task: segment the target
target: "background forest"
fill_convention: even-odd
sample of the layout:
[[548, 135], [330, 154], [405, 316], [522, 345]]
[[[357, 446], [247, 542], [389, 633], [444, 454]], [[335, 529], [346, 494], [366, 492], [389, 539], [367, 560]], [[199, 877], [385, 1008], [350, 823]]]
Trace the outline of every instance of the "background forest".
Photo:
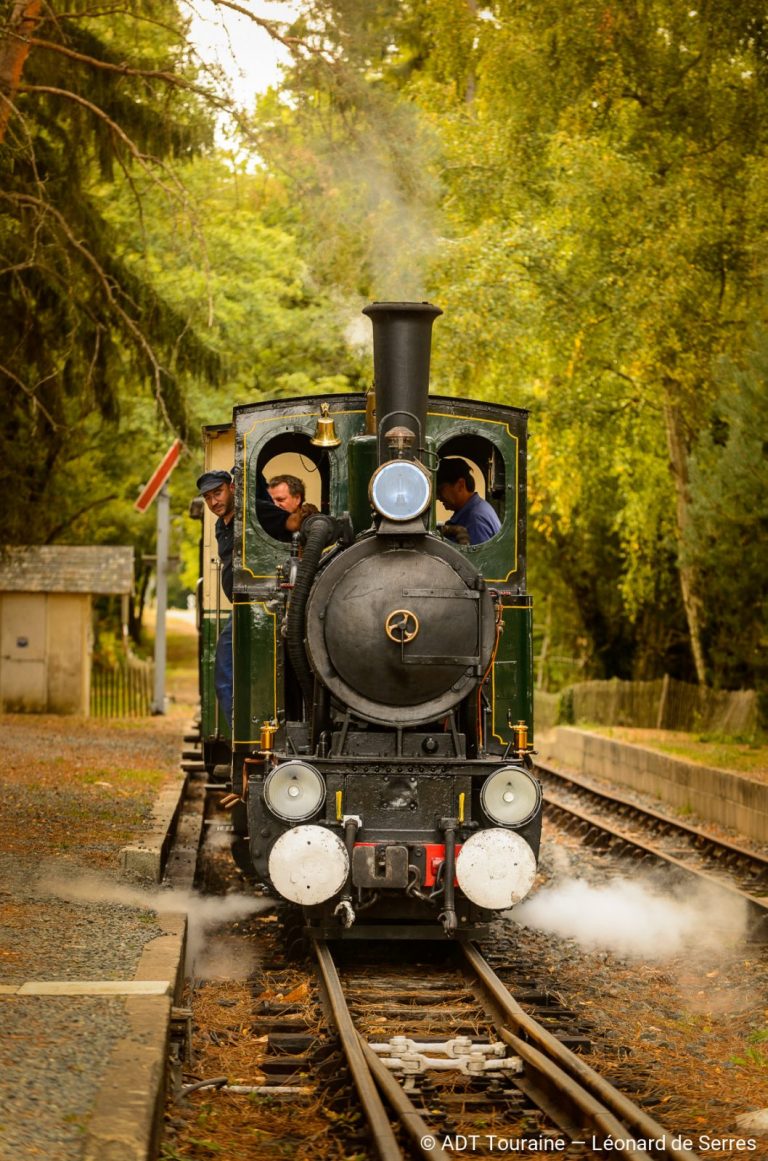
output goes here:
[[[736, 689], [768, 687], [768, 389], [768, 11], [756, 0], [568, 0], [295, 0], [281, 20], [265, 20], [248, 1], [218, 0], [217, 8], [247, 12], [291, 52], [280, 86], [239, 108], [224, 75], [201, 62], [191, 31], [192, 9], [180, 0], [3, 0], [0, 4], [0, 480], [0, 544], [110, 543], [135, 545], [137, 560], [153, 551], [154, 521], [132, 510], [138, 490], [177, 434], [187, 451], [171, 482], [177, 548], [194, 572], [196, 526], [185, 516], [200, 464], [199, 426], [229, 420], [232, 405], [267, 396], [364, 389], [372, 376], [369, 329], [359, 310], [371, 299], [429, 298], [446, 312], [435, 328], [432, 391], [510, 402], [531, 409], [529, 588], [536, 600], [542, 683], [551, 687], [582, 677], [673, 677]], [[149, 566], [139, 565], [137, 593], [146, 586]]]

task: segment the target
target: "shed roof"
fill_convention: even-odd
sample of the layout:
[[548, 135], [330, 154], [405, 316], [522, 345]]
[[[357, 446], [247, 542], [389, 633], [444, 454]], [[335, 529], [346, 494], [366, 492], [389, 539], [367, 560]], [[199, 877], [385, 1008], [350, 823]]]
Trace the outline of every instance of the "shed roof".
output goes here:
[[0, 551], [0, 592], [45, 592], [108, 594], [130, 593], [133, 581], [133, 548], [122, 546], [29, 546], [25, 547], [6, 547]]

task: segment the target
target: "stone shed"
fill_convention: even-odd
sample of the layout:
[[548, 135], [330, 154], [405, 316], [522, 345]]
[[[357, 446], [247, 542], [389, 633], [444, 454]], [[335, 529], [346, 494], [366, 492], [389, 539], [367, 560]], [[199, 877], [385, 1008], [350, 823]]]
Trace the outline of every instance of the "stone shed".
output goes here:
[[92, 643], [92, 596], [121, 594], [127, 599], [133, 584], [133, 548], [109, 546], [37, 546], [0, 549], [0, 711], [89, 714]]

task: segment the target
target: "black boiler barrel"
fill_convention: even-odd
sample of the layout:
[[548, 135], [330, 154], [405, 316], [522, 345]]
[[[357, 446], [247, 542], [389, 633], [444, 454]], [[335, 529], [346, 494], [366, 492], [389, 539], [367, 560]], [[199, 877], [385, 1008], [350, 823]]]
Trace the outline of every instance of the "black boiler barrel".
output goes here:
[[408, 427], [416, 434], [415, 451], [425, 446], [427, 402], [428, 397], [432, 326], [434, 319], [443, 313], [441, 309], [429, 303], [393, 302], [375, 302], [362, 310], [371, 320], [373, 328], [374, 370], [379, 463], [385, 462], [389, 457], [384, 435], [394, 427]]

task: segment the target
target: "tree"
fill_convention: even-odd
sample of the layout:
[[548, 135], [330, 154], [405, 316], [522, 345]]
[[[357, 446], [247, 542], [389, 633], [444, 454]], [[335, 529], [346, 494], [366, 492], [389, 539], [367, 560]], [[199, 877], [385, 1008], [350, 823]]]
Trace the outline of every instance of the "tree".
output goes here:
[[215, 377], [218, 361], [204, 339], [146, 282], [120, 261], [116, 236], [99, 207], [98, 188], [116, 172], [150, 174], [170, 192], [176, 181], [161, 159], [193, 155], [212, 141], [212, 125], [188, 59], [183, 23], [174, 2], [155, 0], [134, 17], [130, 10], [49, 6], [37, 17], [34, 4], [14, 4], [0, 33], [0, 98], [4, 114], [4, 135], [0, 148], [0, 293], [5, 321], [0, 338], [0, 380], [9, 403], [0, 420], [3, 482], [14, 480], [15, 507], [4, 509], [0, 539], [8, 543], [59, 537], [70, 497], [56, 490], [61, 463], [78, 459], [93, 436], [91, 413], [115, 422], [122, 386], [133, 379], [153, 393], [159, 419], [166, 429], [186, 436], [187, 420], [182, 383], [186, 375]]
[[[0, 287], [13, 329], [0, 342], [0, 365], [14, 395], [2, 432], [5, 469], [22, 478], [33, 462], [37, 497], [69, 496], [73, 475], [103, 434], [97, 418], [136, 417], [125, 401], [129, 385], [139, 380], [165, 426], [184, 432], [194, 418], [226, 417], [231, 399], [360, 384], [363, 364], [343, 337], [343, 324], [368, 297], [430, 297], [444, 308], [433, 360], [433, 389], [511, 402], [531, 408], [531, 547], [541, 588], [553, 592], [553, 633], [590, 639], [579, 651], [601, 675], [705, 677], [720, 684], [747, 679], [726, 642], [740, 638], [712, 590], [718, 579], [711, 550], [718, 517], [716, 488], [727, 490], [737, 432], [755, 425], [751, 391], [740, 380], [728, 403], [717, 366], [759, 382], [750, 345], [763, 320], [768, 173], [766, 82], [768, 20], [757, 0], [685, 5], [678, 0], [621, 3], [422, 0], [306, 0], [292, 29], [274, 30], [295, 52], [283, 91], [266, 95], [240, 124], [256, 154], [243, 170], [230, 158], [199, 160], [211, 143], [210, 102], [218, 99], [192, 66], [178, 9], [168, 0], [102, 18], [85, 0], [38, 25], [28, 54], [12, 33], [35, 7], [12, 0], [0, 44], [0, 89], [9, 113], [0, 166]], [[748, 469], [762, 480], [759, 444], [741, 439]], [[65, 535], [52, 503], [35, 536]], [[30, 523], [5, 514], [6, 537], [22, 536]], [[214, 395], [216, 367], [224, 368], [227, 393]], [[750, 565], [743, 584], [759, 592], [759, 574]], [[68, 141], [80, 141], [69, 177]], [[179, 198], [180, 167], [189, 193]], [[734, 530], [742, 518], [729, 500]]]
[[43, 0], [14, 0], [9, 12], [6, 26], [0, 45], [0, 113], [0, 142], [3, 141], [12, 112], [25, 62], [29, 52], [30, 41], [39, 24]]
[[716, 682], [727, 688], [756, 686], [765, 700], [768, 689], [768, 575], [765, 549], [768, 544], [768, 423], [765, 400], [768, 377], [768, 338], [762, 329], [753, 335], [752, 346], [740, 368], [731, 361], [723, 362], [718, 377], [720, 392], [712, 407], [708, 425], [699, 434], [691, 458], [691, 516], [683, 549], [703, 581], [702, 631]]
[[[766, 22], [762, 8], [750, 0], [721, 9], [712, 4], [563, 4], [556, 0], [533, 5], [498, 1], [476, 22], [475, 97], [470, 110], [454, 101], [444, 136], [448, 219], [458, 261], [446, 251], [437, 277], [461, 314], [450, 373], [459, 390], [478, 380], [501, 392], [503, 380], [523, 387], [542, 423], [532, 474], [539, 483], [540, 528], [561, 561], [584, 558], [584, 552], [567, 552], [561, 536], [575, 548], [598, 543], [602, 521], [581, 524], [573, 514], [610, 512], [617, 548], [609, 588], [624, 597], [619, 614], [638, 658], [654, 655], [654, 641], [674, 643], [677, 610], [684, 609], [693, 672], [701, 682], [713, 671], [705, 649], [702, 604], [706, 587], [695, 557], [685, 553], [693, 499], [689, 460], [716, 393], [714, 366], [725, 351], [738, 360], [752, 319], [762, 308], [764, 210], [753, 191], [764, 190]], [[428, 61], [413, 91], [450, 100], [447, 44], [459, 42], [435, 4], [430, 37], [444, 47]], [[594, 590], [574, 578], [573, 591], [588, 626], [616, 617]], [[670, 565], [677, 571], [682, 606], [667, 593], [665, 633], [653, 608], [659, 578], [668, 578]], [[560, 467], [550, 453], [558, 445], [571, 453]], [[485, 331], [492, 318], [499, 351]]]
[[[121, 238], [121, 258], [137, 277], [152, 282], [167, 303], [194, 328], [206, 332], [208, 343], [221, 363], [224, 389], [199, 381], [190, 385], [187, 399], [195, 423], [228, 421], [232, 406], [259, 398], [358, 388], [361, 368], [344, 335], [345, 322], [334, 299], [314, 282], [294, 234], [285, 225], [284, 191], [278, 182], [261, 168], [254, 172], [229, 157], [202, 157], [186, 164], [178, 171], [190, 203], [196, 207], [197, 229], [185, 231], [178, 210], [171, 221], [179, 224], [169, 231], [169, 208], [164, 193], [151, 183], [118, 181], [104, 191], [103, 212]], [[133, 200], [138, 189], [144, 208], [144, 228], [139, 230], [133, 216]]]
[[273, 175], [284, 183], [293, 211], [289, 226], [301, 243], [303, 258], [317, 283], [354, 304], [354, 312], [371, 297], [399, 299], [424, 297], [426, 261], [437, 243], [438, 192], [432, 165], [437, 144], [426, 119], [414, 103], [399, 99], [397, 87], [390, 82], [398, 36], [410, 37], [409, 7], [394, 0], [379, 0], [362, 6], [354, 0], [317, 0], [302, 6], [302, 14], [292, 30], [295, 54], [280, 94], [269, 94], [258, 103], [249, 126], [249, 139]]

